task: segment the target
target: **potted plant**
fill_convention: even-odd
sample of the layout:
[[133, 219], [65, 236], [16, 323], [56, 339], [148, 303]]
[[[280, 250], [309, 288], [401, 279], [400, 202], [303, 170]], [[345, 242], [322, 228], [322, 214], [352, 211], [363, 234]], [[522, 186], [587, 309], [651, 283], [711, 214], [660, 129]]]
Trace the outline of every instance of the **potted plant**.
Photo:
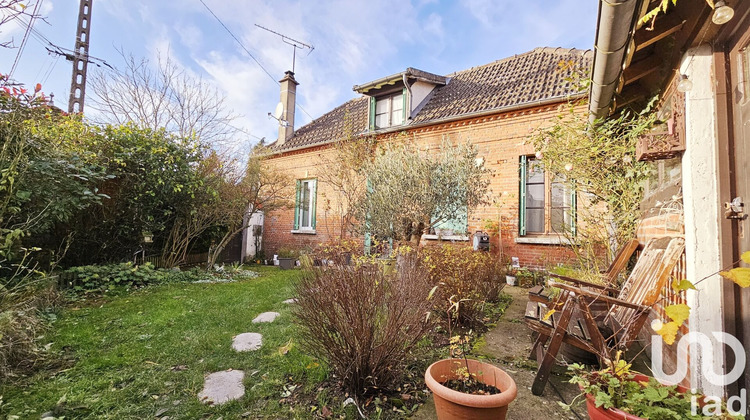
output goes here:
[[[653, 378], [631, 370], [631, 364], [620, 358], [620, 351], [604, 370], [590, 371], [579, 364], [573, 364], [568, 367], [573, 374], [570, 382], [578, 385], [582, 392], [570, 405], [577, 403], [581, 397], [585, 398], [588, 415], [593, 420], [623, 419], [632, 420], [656, 418], [703, 419], [703, 406], [707, 403], [704, 396], [692, 392], [685, 387], [678, 385], [664, 385]], [[723, 418], [743, 418], [726, 414]], [[722, 406], [721, 413], [727, 413], [726, 407]]]
[[[425, 374], [425, 382], [433, 393], [438, 420], [481, 419], [506, 419], [508, 405], [517, 397], [517, 388], [513, 379], [503, 370], [493, 365], [475, 360], [466, 358], [465, 352], [461, 351], [462, 358], [451, 358], [438, 361], [429, 366]], [[469, 341], [468, 337], [452, 337], [451, 342], [451, 355], [456, 356], [455, 345], [465, 345]]]
[[[505, 419], [508, 405], [517, 397], [517, 388], [514, 380], [503, 370], [493, 365], [467, 358], [467, 350], [470, 340], [469, 336], [452, 335], [454, 321], [458, 327], [459, 308], [464, 300], [451, 295], [447, 300], [446, 310], [448, 335], [450, 338], [450, 358], [438, 361], [429, 366], [425, 373], [425, 383], [433, 393], [438, 420]], [[428, 296], [428, 300], [432, 298], [439, 285], [433, 288]]]
[[298, 256], [297, 252], [293, 250], [288, 248], [283, 247], [278, 250], [278, 255], [277, 259], [279, 263], [279, 267], [284, 270], [292, 269], [295, 265], [295, 262]]
[[535, 280], [535, 276], [534, 272], [526, 268], [521, 268], [517, 270], [515, 275], [517, 279], [518, 286], [523, 287], [529, 287], [534, 285]]
[[509, 266], [506, 272], [506, 284], [507, 284], [511, 286], [515, 286], [517, 283], [517, 276], [516, 278], [517, 271], [514, 267], [510, 266]]

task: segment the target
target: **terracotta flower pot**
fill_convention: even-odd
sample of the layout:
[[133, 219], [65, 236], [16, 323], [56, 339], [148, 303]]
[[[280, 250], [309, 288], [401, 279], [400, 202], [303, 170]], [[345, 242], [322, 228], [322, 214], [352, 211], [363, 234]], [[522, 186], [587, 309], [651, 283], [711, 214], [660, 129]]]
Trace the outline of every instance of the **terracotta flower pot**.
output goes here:
[[[615, 408], [605, 409], [602, 407], [596, 407], [594, 396], [587, 394], [586, 397], [586, 401], [587, 411], [591, 420], [643, 420], [643, 417], [636, 416]], [[648, 382], [651, 378], [642, 374], [636, 374], [633, 380], [640, 382]], [[687, 393], [690, 391], [686, 388], [678, 385], [677, 390], [682, 393]]]
[[475, 360], [469, 359], [468, 364], [469, 373], [476, 374], [476, 379], [485, 384], [494, 386], [500, 389], [501, 393], [492, 395], [477, 395], [464, 393], [445, 387], [441, 383], [453, 379], [458, 379], [457, 369], [466, 368], [466, 361], [462, 359], [445, 359], [431, 364], [425, 374], [425, 382], [433, 393], [438, 420], [469, 419], [476, 420], [505, 419], [508, 405], [517, 397], [517, 389], [514, 380], [503, 370], [492, 365]]

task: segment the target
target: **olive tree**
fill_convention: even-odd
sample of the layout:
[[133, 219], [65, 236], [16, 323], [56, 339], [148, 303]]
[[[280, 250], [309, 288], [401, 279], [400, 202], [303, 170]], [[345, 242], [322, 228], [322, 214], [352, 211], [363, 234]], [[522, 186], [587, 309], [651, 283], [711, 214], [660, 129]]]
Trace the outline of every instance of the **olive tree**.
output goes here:
[[433, 150], [419, 148], [408, 142], [389, 143], [382, 147], [371, 162], [366, 163], [364, 171], [367, 175], [367, 193], [363, 195], [357, 206], [360, 230], [379, 237], [419, 244], [422, 235], [435, 225], [454, 219], [459, 215], [481, 205], [489, 203], [489, 169], [485, 168], [482, 160], [478, 158], [478, 149], [470, 144], [453, 144], [445, 138], [440, 146]]

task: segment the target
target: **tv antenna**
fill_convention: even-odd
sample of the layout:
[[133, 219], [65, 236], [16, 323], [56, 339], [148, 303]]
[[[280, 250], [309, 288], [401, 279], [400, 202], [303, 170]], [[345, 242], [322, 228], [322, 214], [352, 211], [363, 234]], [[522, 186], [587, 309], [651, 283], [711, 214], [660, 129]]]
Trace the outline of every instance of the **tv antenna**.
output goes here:
[[253, 24], [257, 27], [281, 37], [282, 41], [293, 47], [293, 55], [292, 72], [296, 71], [295, 70], [296, 52], [297, 49], [309, 49], [308, 55], [314, 50], [314, 46], [305, 43], [301, 41], [296, 40], [285, 35], [280, 33], [257, 24]]

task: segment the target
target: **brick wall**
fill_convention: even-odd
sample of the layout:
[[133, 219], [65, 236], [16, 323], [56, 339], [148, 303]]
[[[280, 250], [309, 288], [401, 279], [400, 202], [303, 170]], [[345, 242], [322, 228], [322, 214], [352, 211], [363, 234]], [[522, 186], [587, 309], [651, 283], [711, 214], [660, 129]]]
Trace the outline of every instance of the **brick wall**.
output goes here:
[[[550, 124], [560, 111], [560, 105], [551, 105], [407, 130], [406, 134], [412, 137], [418, 145], [437, 149], [445, 137], [454, 142], [469, 142], [477, 147], [486, 167], [492, 170], [489, 186], [493, 204], [478, 208], [469, 214], [468, 224], [470, 233], [484, 229], [485, 221], [489, 220], [501, 224], [500, 235], [494, 235], [491, 239], [492, 248], [502, 247], [504, 258], [519, 257], [522, 266], [541, 268], [551, 264], [570, 262], [574, 255], [566, 246], [516, 243], [518, 226], [519, 156], [534, 154], [533, 146], [527, 142], [531, 133], [539, 127]], [[301, 247], [312, 246], [338, 236], [338, 231], [335, 213], [326, 210], [326, 200], [336, 201], [336, 195], [320, 181], [318, 186], [316, 235], [292, 233], [294, 210], [276, 211], [266, 216], [264, 247], [267, 255], [271, 255], [281, 246]], [[317, 177], [321, 169], [321, 162], [331, 158], [334, 152], [329, 148], [319, 146], [297, 151], [287, 152], [270, 159], [270, 163], [286, 170], [296, 179]], [[396, 135], [382, 135], [377, 141], [393, 141]]]

